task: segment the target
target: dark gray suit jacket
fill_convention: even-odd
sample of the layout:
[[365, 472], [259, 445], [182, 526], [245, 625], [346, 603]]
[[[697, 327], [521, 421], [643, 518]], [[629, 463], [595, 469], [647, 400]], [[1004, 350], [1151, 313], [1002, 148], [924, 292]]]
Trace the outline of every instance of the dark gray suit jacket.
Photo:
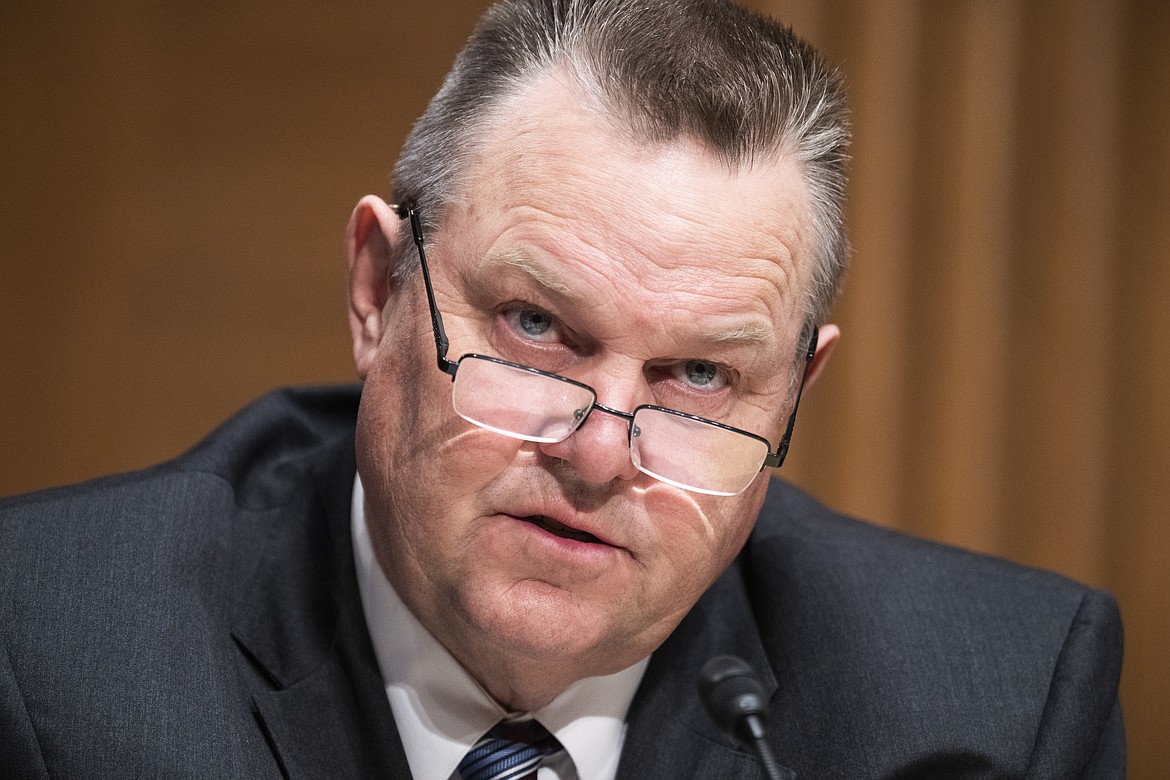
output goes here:
[[[178, 460], [141, 472], [0, 502], [0, 778], [408, 778], [408, 771], [363, 619], [355, 581], [349, 531], [356, 387], [279, 392], [254, 404]], [[817, 778], [1122, 777], [1125, 746], [1116, 695], [1122, 650], [1118, 611], [1111, 597], [1055, 576], [909, 538], [836, 515], [777, 480], [745, 550], [654, 656], [631, 709], [621, 778], [760, 778], [758, 762], [722, 735], [703, 710], [695, 690], [700, 666], [720, 652], [741, 655], [762, 674], [770, 698], [773, 747], [780, 762], [803, 780]]]

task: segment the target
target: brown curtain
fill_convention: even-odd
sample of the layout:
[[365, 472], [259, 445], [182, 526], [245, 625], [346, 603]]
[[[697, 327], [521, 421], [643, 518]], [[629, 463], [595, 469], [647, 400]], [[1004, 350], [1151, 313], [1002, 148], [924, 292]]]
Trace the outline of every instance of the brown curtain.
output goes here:
[[788, 475], [833, 505], [903, 530], [1050, 569], [1113, 591], [1121, 603], [1128, 641], [1122, 695], [1129, 733], [1131, 777], [1152, 779], [1170, 773], [1170, 627], [1170, 415], [1165, 410], [1170, 384], [1170, 8], [1162, 2], [1022, 2], [1010, 0], [843, 2], [839, 0], [760, 0], [756, 6], [790, 22], [838, 63], [849, 83], [856, 130], [850, 210], [855, 262], [835, 318], [843, 327], [844, 341], [803, 412]]
[[[846, 335], [827, 372], [804, 405], [786, 475], [839, 508], [902, 530], [1049, 568], [1113, 591], [1120, 600], [1128, 634], [1123, 690], [1134, 779], [1170, 774], [1170, 641], [1170, 421], [1162, 409], [1170, 378], [1170, 2], [1071, 0], [755, 0], [821, 46], [847, 76], [857, 129], [849, 210], [856, 259], [835, 317]], [[306, 0], [179, 3], [8, 0], [0, 8], [0, 352], [0, 495], [148, 464], [182, 450], [239, 406], [269, 386], [352, 377], [343, 311], [341, 235], [350, 207], [365, 192], [385, 193], [385, 175], [410, 123], [433, 92], [485, 2], [356, 0], [341, 7]]]

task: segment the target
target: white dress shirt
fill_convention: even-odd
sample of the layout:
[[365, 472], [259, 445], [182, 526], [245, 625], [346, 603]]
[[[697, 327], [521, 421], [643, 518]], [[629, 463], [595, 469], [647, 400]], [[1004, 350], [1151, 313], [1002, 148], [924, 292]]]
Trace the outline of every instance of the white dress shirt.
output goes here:
[[533, 716], [558, 739], [567, 751], [546, 761], [539, 771], [537, 780], [614, 780], [626, 729], [625, 716], [649, 658], [613, 675], [581, 679], [539, 711], [523, 713], [505, 711], [416, 619], [393, 589], [376, 560], [366, 525], [362, 483], [356, 478], [352, 504], [352, 536], [358, 582], [364, 613], [390, 704], [413, 777], [417, 780], [458, 780], [457, 765], [476, 741], [501, 719]]

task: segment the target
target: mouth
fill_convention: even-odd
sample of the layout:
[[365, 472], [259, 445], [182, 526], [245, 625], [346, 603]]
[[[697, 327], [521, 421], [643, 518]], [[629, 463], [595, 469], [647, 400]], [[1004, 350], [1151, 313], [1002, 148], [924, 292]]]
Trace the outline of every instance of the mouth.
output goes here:
[[518, 518], [532, 524], [558, 537], [587, 543], [598, 544], [603, 543], [600, 539], [591, 534], [565, 525], [552, 518], [542, 515], [531, 515]]

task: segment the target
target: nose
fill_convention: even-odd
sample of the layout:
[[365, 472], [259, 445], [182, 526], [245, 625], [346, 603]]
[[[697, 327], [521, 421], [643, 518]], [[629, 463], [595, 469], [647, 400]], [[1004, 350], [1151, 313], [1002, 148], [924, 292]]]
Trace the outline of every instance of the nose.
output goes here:
[[540, 444], [542, 453], [571, 465], [583, 481], [593, 484], [605, 484], [617, 479], [631, 480], [637, 476], [638, 471], [631, 461], [629, 445], [629, 420], [620, 413], [602, 407], [593, 409], [586, 420], [572, 435], [560, 442]]

